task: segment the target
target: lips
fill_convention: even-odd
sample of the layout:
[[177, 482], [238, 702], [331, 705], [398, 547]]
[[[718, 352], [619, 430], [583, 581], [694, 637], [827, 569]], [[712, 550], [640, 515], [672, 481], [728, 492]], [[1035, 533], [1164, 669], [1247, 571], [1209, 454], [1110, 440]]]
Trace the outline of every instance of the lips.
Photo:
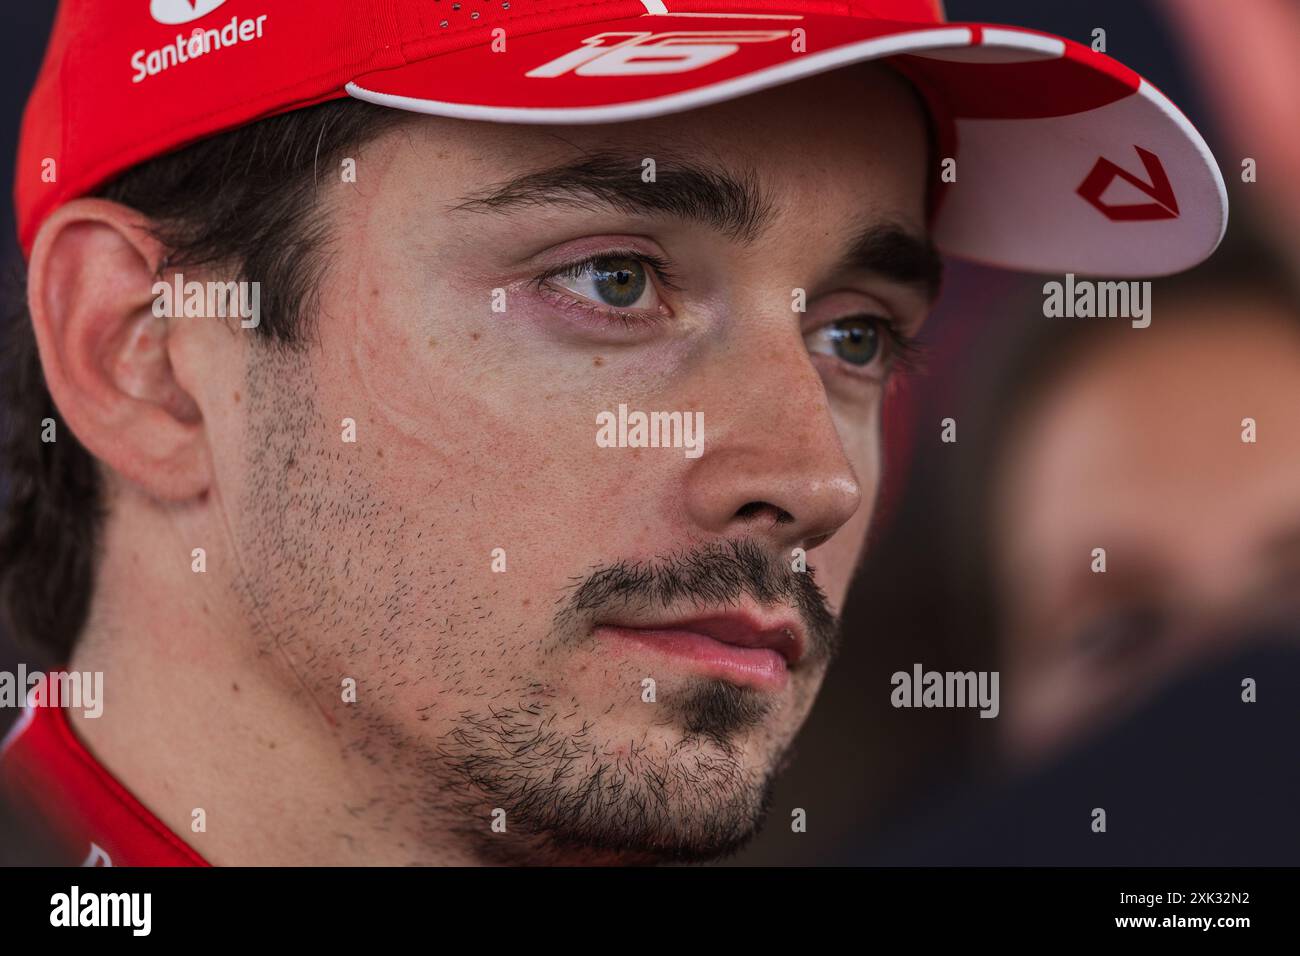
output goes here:
[[788, 671], [805, 655], [804, 631], [796, 620], [785, 617], [765, 617], [755, 613], [734, 612], [667, 621], [627, 622], [605, 622], [595, 628], [601, 636], [620, 641], [629, 641], [676, 659], [705, 674], [747, 685], [770, 689], [783, 687], [788, 679]]

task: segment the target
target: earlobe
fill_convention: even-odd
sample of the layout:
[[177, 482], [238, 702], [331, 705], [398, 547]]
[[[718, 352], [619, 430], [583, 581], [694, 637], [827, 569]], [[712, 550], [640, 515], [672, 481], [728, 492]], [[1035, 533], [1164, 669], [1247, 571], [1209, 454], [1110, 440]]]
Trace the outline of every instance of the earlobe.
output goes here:
[[201, 495], [209, 486], [210, 470], [202, 419], [195, 401], [176, 379], [169, 355], [167, 320], [154, 315], [152, 289], [164, 250], [148, 233], [145, 220], [134, 210], [104, 200], [84, 199], [63, 206], [42, 225], [32, 251], [28, 272], [28, 301], [47, 386], [67, 425], [94, 457], [150, 494], [173, 502]]

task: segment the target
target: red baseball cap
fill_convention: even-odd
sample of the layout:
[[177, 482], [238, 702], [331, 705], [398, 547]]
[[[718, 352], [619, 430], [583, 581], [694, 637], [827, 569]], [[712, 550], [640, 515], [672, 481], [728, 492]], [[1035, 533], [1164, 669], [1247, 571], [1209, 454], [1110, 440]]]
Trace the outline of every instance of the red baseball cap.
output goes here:
[[730, 99], [858, 62], [885, 59], [914, 83], [930, 107], [950, 174], [932, 222], [934, 241], [947, 254], [1018, 270], [1123, 276], [1168, 274], [1193, 266], [1214, 251], [1227, 225], [1227, 198], [1220, 171], [1199, 132], [1160, 91], [1118, 62], [1079, 43], [1028, 29], [946, 21], [938, 0], [611, 0], [119, 0], [62, 0], [42, 69], [26, 108], [19, 147], [15, 192], [20, 243], [28, 254], [40, 225], [55, 208], [144, 160], [250, 121], [348, 95], [392, 108], [474, 120], [528, 124], [611, 123], [678, 112]]

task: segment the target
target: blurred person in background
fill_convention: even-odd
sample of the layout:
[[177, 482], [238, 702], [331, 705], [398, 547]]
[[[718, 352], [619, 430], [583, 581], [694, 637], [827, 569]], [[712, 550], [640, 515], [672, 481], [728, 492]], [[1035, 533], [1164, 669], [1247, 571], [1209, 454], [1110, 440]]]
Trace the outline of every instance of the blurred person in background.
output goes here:
[[[894, 710], [880, 725], [924, 766], [895, 787], [881, 824], [856, 846], [855, 861], [888, 866], [1295, 866], [1300, 850], [1292, 820], [1300, 785], [1294, 754], [1300, 669], [1300, 298], [1279, 253], [1246, 217], [1238, 216], [1213, 261], [1183, 276], [1152, 281], [1150, 326], [1136, 329], [1127, 318], [1046, 317], [1042, 284], [1002, 299], [999, 332], [955, 356], [945, 349], [931, 375], [965, 368], [954, 390], [933, 389], [919, 413], [922, 421], [956, 420], [956, 442], [922, 441], [917, 462], [928, 482], [943, 471], [946, 507], [925, 507], [913, 489], [865, 570], [898, 564], [870, 590], [897, 589], [881, 619], [898, 632], [873, 653], [877, 685], [914, 660], [936, 670], [999, 670], [1002, 708], [995, 721], [952, 710]], [[1104, 809], [1111, 825], [1104, 838], [1093, 827], [1095, 808]], [[1093, 571], [1098, 547], [1106, 551], [1105, 573]]]
[[[1000, 742], [1013, 762], [1035, 760], [1122, 717], [1167, 683], [1257, 627], [1300, 618], [1300, 300], [1280, 263], [1239, 224], [1212, 264], [1181, 277], [1153, 282], [1149, 328], [1110, 318], [1046, 318], [1032, 301], [1018, 310], [1027, 317], [1005, 341], [1001, 359], [978, 374], [973, 427], [961, 435], [957, 525], [968, 533], [960, 576], [974, 588], [972, 619], [991, 622], [1004, 680]], [[1106, 550], [1101, 572], [1094, 549]]]

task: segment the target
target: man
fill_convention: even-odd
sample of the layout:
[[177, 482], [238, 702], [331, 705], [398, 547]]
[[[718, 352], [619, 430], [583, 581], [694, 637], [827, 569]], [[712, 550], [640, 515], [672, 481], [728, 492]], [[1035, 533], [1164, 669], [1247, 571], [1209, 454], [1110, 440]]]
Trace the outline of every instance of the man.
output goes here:
[[[1184, 269], [1211, 253], [1227, 222], [1222, 180], [1197, 133], [1158, 92], [1110, 59], [1026, 30], [946, 25], [929, 1], [728, 5], [607, 2], [550, 10], [540, 4], [163, 2], [109, 14], [93, 3], [65, 2], [26, 121], [16, 186], [39, 371], [11, 378], [49, 391], [58, 441], [40, 442], [41, 404], [14, 442], [31, 467], [5, 540], [7, 609], [16, 630], [70, 656], [70, 672], [104, 675], [103, 716], [35, 706], [7, 744], [6, 773], [88, 862], [253, 864], [633, 862], [708, 859], [738, 848], [760, 825], [773, 776], [811, 706], [835, 646], [835, 621], [861, 550], [880, 473], [880, 400], [939, 284], [937, 248], [1018, 268], [1136, 274]], [[54, 553], [24, 551], [48, 527]]]

